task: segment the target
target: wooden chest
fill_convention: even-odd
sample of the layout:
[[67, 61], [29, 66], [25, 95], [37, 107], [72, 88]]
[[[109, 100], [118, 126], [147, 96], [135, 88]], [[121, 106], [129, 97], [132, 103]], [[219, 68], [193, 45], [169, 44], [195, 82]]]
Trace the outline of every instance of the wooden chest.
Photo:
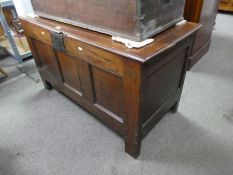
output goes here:
[[[122, 44], [112, 41], [110, 36], [57, 22], [40, 18], [32, 19], [27, 18], [21, 20], [41, 77], [47, 89], [55, 88], [62, 92], [106, 124], [124, 138], [126, 152], [135, 157], [139, 156], [141, 141], [162, 117], [168, 110], [176, 111], [179, 103], [187, 67], [187, 61], [194, 34], [201, 27], [197, 24], [191, 23], [187, 23], [181, 26], [176, 26], [157, 36], [154, 43], [140, 49], [128, 49]], [[59, 30], [56, 29], [59, 25]]]
[[184, 0], [145, 0], [147, 1], [139, 0], [31, 0], [35, 13], [40, 16], [74, 25], [96, 31], [137, 41], [140, 41], [148, 38], [170, 27], [180, 21], [183, 20]]

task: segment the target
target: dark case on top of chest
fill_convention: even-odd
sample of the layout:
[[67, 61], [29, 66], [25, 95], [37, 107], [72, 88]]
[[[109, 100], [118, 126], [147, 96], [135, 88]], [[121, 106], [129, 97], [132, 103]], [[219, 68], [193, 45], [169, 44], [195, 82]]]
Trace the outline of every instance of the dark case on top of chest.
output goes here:
[[183, 20], [183, 15], [185, 0], [31, 0], [35, 13], [40, 16], [62, 22], [85, 28], [114, 36], [117, 36], [137, 41], [141, 41], [151, 37], [161, 32], [174, 25], [178, 22]]

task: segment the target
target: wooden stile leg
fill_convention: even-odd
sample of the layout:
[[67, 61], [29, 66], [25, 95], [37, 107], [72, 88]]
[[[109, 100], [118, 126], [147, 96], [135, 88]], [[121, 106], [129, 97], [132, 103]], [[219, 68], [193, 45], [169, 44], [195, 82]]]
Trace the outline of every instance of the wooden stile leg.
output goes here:
[[125, 152], [126, 152], [132, 156], [132, 157], [136, 159], [140, 154], [141, 144], [141, 140], [140, 143], [136, 143], [133, 145], [129, 143], [126, 143], [125, 148]]
[[170, 111], [174, 113], [176, 113], [178, 110], [179, 105], [179, 101], [175, 103], [172, 107]]
[[141, 65], [135, 62], [131, 61], [125, 61], [124, 64], [124, 93], [125, 97], [124, 101], [125, 105], [125, 122], [124, 120], [125, 128], [125, 151], [133, 157], [136, 158], [138, 157], [140, 153], [141, 143], [141, 126], [140, 105], [141, 95], [140, 97], [141, 85]]
[[[184, 65], [182, 72], [182, 76], [181, 80], [180, 87], [179, 87], [181, 91], [182, 92], [184, 84], [184, 82], [187, 70], [188, 69], [189, 57], [191, 53], [191, 49], [189, 48], [191, 48], [191, 44], [190, 43], [189, 47], [186, 48], [186, 53]], [[174, 104], [170, 110], [171, 112], [176, 113], [178, 110], [181, 96], [178, 101]]]
[[53, 88], [53, 86], [46, 80], [41, 78], [42, 81], [44, 85], [45, 89], [50, 90], [54, 89]]

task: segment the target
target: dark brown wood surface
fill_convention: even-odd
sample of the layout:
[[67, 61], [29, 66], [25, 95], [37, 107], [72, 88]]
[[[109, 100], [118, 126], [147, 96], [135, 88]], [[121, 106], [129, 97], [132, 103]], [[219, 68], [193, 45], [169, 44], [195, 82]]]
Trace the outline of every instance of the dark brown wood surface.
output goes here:
[[211, 43], [211, 39], [212, 33], [215, 23], [215, 21], [218, 9], [219, 0], [194, 0], [196, 1], [190, 0], [186, 0], [186, 4], [184, 16], [187, 21], [198, 23], [203, 25], [202, 29], [200, 29], [197, 33], [193, 44], [191, 57], [190, 58], [188, 69], [191, 69], [208, 51]]
[[95, 31], [136, 41], [142, 41], [153, 36], [183, 20], [183, 12], [185, 0], [145, 0], [117, 0], [113, 1], [105, 0], [39, 0], [31, 0], [35, 13], [39, 16], [85, 28]]
[[[69, 47], [74, 47], [74, 51], [78, 47], [81, 41], [82, 45], [88, 44], [90, 48], [93, 46], [106, 50], [112, 53], [118, 54], [141, 62], [145, 62], [149, 60], [155, 56], [161, 53], [165, 50], [174, 46], [188, 36], [194, 33], [202, 27], [196, 24], [187, 22], [185, 26], [176, 26], [165, 31], [158, 35], [154, 37], [155, 41], [151, 44], [142, 48], [138, 49], [130, 49], [126, 48], [123, 44], [113, 41], [111, 37], [107, 35], [94, 32], [62, 23], [59, 23], [55, 21], [49, 20], [42, 18], [33, 18], [28, 19], [28, 21], [32, 24], [30, 29], [34, 27], [33, 31], [38, 31], [43, 27], [50, 30], [60, 32], [55, 27], [61, 27], [61, 31], [66, 35], [64, 40], [66, 43], [66, 36], [70, 39], [67, 40], [73, 40], [79, 44], [74, 44], [69, 45], [68, 49], [72, 49]], [[40, 41], [41, 37], [43, 39], [50, 40], [46, 37], [47, 33], [45, 31], [45, 36], [41, 36], [41, 32], [37, 32], [37, 34], [32, 33], [34, 36], [39, 38]], [[27, 26], [25, 26], [25, 30], [27, 30]]]
[[196, 1], [190, 0], [186, 0], [184, 15], [185, 19], [192, 22], [199, 23], [201, 16], [203, 4], [204, 0], [194, 0]]
[[[65, 21], [68, 23], [76, 23], [74, 22], [84, 23], [87, 25], [93, 25], [93, 27], [104, 27], [104, 31], [105, 30], [121, 31], [123, 35], [124, 34], [132, 35], [136, 35], [136, 28], [133, 27], [136, 26], [136, 1], [127, 0], [121, 1], [117, 1], [111, 2], [107, 0], [95, 1], [97, 0], [87, 0], [83, 1], [71, 0], [31, 0], [34, 9], [36, 13], [40, 15], [45, 16], [52, 18], [57, 18], [57, 20]], [[122, 10], [126, 8], [128, 10]]]
[[[47, 89], [55, 88], [70, 98], [91, 113], [124, 138], [125, 142], [125, 151], [135, 158], [140, 154], [141, 141], [163, 116], [170, 110], [174, 112], [177, 110], [184, 82], [187, 66], [187, 62], [195, 32], [201, 27], [197, 24], [187, 23], [183, 25], [175, 27], [157, 36], [154, 43], [141, 49], [128, 49], [123, 45], [112, 41], [111, 37], [75, 27], [52, 21], [43, 19], [21, 19], [22, 23], [42, 80]], [[55, 28], [57, 26], [61, 27], [59, 31]]]

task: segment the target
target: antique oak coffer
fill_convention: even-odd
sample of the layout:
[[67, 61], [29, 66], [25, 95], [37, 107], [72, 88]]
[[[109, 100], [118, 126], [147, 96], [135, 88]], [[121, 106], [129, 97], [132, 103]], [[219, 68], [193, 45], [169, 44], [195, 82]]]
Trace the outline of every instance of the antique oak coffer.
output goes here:
[[31, 0], [35, 13], [40, 16], [51, 19], [70, 24], [86, 28], [100, 32], [137, 41], [144, 40], [170, 27], [183, 19], [183, 15], [185, 0]]
[[128, 49], [122, 44], [112, 41], [110, 36], [73, 26], [42, 18], [22, 18], [21, 21], [24, 29], [45, 88], [50, 89], [54, 87], [77, 103], [98, 118], [124, 138], [126, 152], [135, 157], [139, 156], [141, 141], [162, 117], [169, 110], [176, 111], [179, 103], [187, 67], [187, 61], [194, 34], [201, 26], [193, 23], [188, 23], [171, 28], [155, 37], [155, 41], [151, 44], [140, 49]]

